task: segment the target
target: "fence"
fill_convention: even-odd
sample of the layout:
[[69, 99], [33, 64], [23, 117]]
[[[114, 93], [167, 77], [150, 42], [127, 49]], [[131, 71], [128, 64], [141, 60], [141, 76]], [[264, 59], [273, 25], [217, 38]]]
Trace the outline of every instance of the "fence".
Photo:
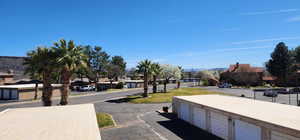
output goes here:
[[276, 92], [274, 93], [278, 96], [271, 96], [273, 95], [266, 96], [264, 95], [266, 90], [271, 90], [269, 89], [255, 89], [257, 90], [253, 90], [253, 94], [252, 98], [256, 100], [262, 100], [272, 102], [284, 104], [294, 105], [298, 106], [300, 105], [299, 103], [300, 97], [299, 92], [300, 94], [299, 90], [294, 91], [290, 92], [285, 90], [287, 89], [270, 89]]

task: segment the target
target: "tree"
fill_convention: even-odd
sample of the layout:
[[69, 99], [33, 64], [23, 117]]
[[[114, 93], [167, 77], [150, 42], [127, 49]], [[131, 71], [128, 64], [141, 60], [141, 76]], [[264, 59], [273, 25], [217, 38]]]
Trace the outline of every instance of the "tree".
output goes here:
[[295, 62], [299, 64], [300, 62], [300, 46], [299, 46], [294, 49], [295, 50], [290, 51], [290, 53], [293, 57], [295, 61]]
[[87, 57], [86, 56], [83, 52], [83, 50], [81, 47], [77, 46], [76, 47], [74, 43], [71, 39], [67, 44], [66, 40], [63, 40], [63, 39], [58, 42], [54, 43], [54, 49], [57, 55], [58, 55], [56, 59], [57, 63], [58, 63], [57, 67], [60, 69], [61, 73], [62, 82], [63, 84], [61, 98], [60, 104], [63, 105], [67, 105], [68, 103], [68, 96], [70, 92], [70, 88], [69, 90], [71, 78], [76, 71], [79, 67], [86, 66]]
[[52, 104], [51, 98], [52, 96], [52, 86], [51, 84], [53, 80], [52, 78], [53, 76], [52, 75], [55, 69], [56, 63], [55, 59], [56, 57], [56, 53], [52, 50], [54, 49], [43, 47], [38, 47], [37, 49], [29, 52], [27, 54], [28, 57], [26, 58], [24, 63], [27, 67], [26, 68], [25, 73], [30, 75], [32, 79], [39, 79], [43, 80], [43, 86], [42, 97], [43, 105], [46, 106], [51, 106]]
[[147, 59], [138, 63], [137, 70], [139, 73], [143, 73], [144, 77], [143, 75], [144, 79], [144, 92], [143, 97], [148, 97], [148, 78], [150, 74], [151, 76], [151, 68], [152, 62], [149, 60]]
[[151, 66], [151, 70], [153, 77], [153, 93], [157, 93], [157, 77], [161, 74], [162, 70], [162, 69], [158, 63], [153, 63]]
[[87, 61], [86, 76], [87, 77], [91, 80], [97, 82], [99, 81], [100, 75], [104, 75], [108, 73], [106, 73], [106, 68], [108, 64], [109, 66], [109, 60], [110, 56], [104, 51], [103, 52], [102, 47], [98, 46], [92, 47], [88, 45], [83, 47], [84, 49], [84, 53], [87, 57]]
[[120, 75], [121, 71], [120, 67], [117, 65], [111, 64], [110, 62], [110, 64], [106, 66], [107, 76], [110, 81], [110, 88], [112, 88], [112, 84], [115, 79], [118, 79], [116, 78]]
[[290, 70], [291, 62], [289, 51], [287, 46], [282, 42], [280, 42], [276, 47], [272, 53], [271, 56], [271, 58], [266, 64], [267, 71], [271, 73], [274, 76], [278, 77], [279, 81], [284, 83], [285, 84], [286, 84], [286, 80], [287, 74], [288, 74]]
[[[118, 77], [123, 76], [125, 73], [126, 67], [126, 63], [123, 58], [122, 56], [113, 56], [111, 61], [110, 63], [116, 67], [118, 67], [119, 70], [117, 72], [115, 77], [116, 79], [114, 80], [118, 81]], [[110, 72], [109, 70], [108, 72]]]
[[164, 91], [166, 94], [167, 90], [167, 84], [171, 78], [173, 78], [177, 80], [179, 80], [181, 77], [181, 71], [178, 66], [174, 66], [167, 64], [163, 64], [165, 65], [161, 65], [162, 71], [162, 75], [161, 73], [162, 78], [166, 79], [164, 81]]

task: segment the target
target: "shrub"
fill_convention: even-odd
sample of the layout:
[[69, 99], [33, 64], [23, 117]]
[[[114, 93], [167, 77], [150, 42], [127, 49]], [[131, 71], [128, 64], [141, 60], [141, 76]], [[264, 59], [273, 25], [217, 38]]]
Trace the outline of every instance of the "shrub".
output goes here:
[[116, 89], [120, 89], [124, 88], [124, 84], [121, 82], [120, 82], [116, 85]]
[[209, 81], [206, 79], [201, 82], [203, 82], [202, 85], [205, 86], [209, 86]]

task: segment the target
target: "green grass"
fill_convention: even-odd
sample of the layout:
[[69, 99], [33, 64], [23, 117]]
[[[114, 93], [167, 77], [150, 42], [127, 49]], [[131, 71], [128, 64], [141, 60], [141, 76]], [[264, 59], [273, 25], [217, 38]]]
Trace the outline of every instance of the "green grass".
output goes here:
[[163, 103], [172, 102], [172, 97], [175, 96], [182, 96], [199, 95], [216, 94], [224, 94], [222, 93], [209, 91], [204, 89], [196, 88], [182, 88], [178, 89], [170, 90], [169, 92], [165, 93], [161, 93], [149, 94], [149, 97], [145, 98], [144, 99], [141, 95], [131, 96], [126, 97], [128, 98], [123, 99], [123, 101], [139, 104], [140, 103]]
[[101, 128], [105, 127], [114, 126], [114, 122], [111, 116], [112, 115], [110, 115], [106, 113], [96, 113], [97, 121], [99, 128]]
[[110, 89], [106, 90], [106, 92], [111, 93], [119, 92], [126, 91], [135, 90], [135, 88], [129, 88], [131, 89], [125, 88], [121, 89]]
[[124, 89], [107, 89], [106, 92], [113, 92], [122, 91]]

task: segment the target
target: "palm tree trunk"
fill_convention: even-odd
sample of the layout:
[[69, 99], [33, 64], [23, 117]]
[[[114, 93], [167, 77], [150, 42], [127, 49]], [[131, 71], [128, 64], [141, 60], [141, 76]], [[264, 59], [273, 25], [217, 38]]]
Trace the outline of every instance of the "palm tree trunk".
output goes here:
[[148, 75], [145, 71], [144, 76], [144, 92], [143, 97], [148, 97]]
[[157, 78], [155, 74], [153, 77], [153, 93], [157, 93]]
[[165, 79], [164, 84], [164, 93], [167, 93], [167, 79]]
[[60, 105], [67, 105], [68, 103], [68, 98], [70, 91], [69, 87], [70, 85], [70, 81], [71, 75], [69, 71], [65, 69], [64, 69], [62, 73], [62, 77], [63, 83], [61, 97]]
[[35, 85], [35, 91], [34, 100], [37, 100], [38, 96], [38, 82], [36, 82]]
[[110, 80], [110, 89], [113, 89], [113, 80]]
[[50, 77], [50, 76], [48, 72], [44, 72], [43, 77], [43, 86], [42, 97], [43, 105], [46, 106], [51, 106], [52, 104], [51, 98], [52, 96], [52, 85], [51, 85], [49, 77]]

